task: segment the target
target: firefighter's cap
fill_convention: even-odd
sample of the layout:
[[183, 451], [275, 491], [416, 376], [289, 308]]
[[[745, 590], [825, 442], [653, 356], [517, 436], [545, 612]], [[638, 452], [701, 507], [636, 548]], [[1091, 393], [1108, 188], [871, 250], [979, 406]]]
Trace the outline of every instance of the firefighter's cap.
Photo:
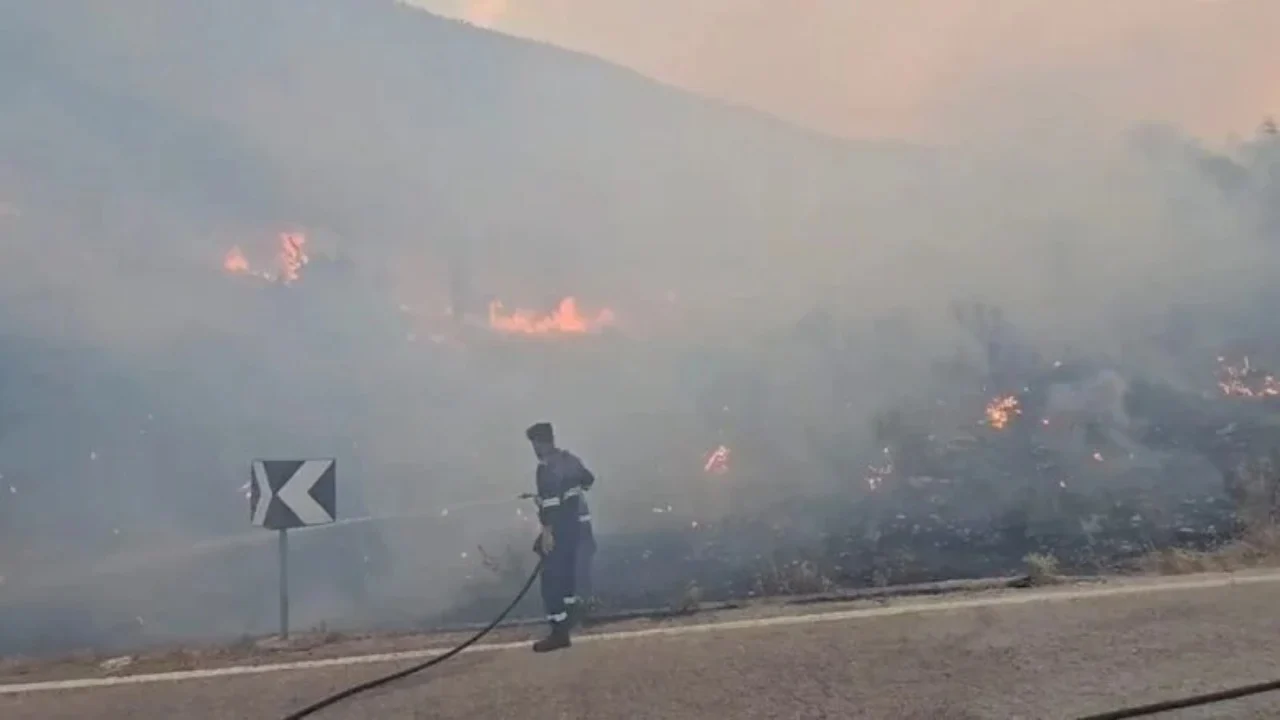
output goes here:
[[554, 444], [554, 431], [551, 423], [547, 422], [540, 422], [534, 424], [527, 428], [525, 434], [529, 441], [535, 443], [539, 443]]

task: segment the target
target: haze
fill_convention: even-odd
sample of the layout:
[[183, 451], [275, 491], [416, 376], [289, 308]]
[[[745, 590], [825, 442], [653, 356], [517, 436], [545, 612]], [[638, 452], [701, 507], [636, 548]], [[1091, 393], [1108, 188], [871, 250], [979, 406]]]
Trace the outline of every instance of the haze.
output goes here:
[[1081, 113], [1113, 130], [1134, 121], [1174, 123], [1215, 138], [1251, 127], [1260, 109], [1280, 106], [1271, 47], [1273, 28], [1280, 26], [1280, 6], [1268, 0], [801, 0], [786, 2], [763, 0], [417, 0], [417, 4], [499, 30], [584, 51], [622, 64], [681, 87], [749, 105], [828, 133], [862, 137], [950, 138], [988, 124]]

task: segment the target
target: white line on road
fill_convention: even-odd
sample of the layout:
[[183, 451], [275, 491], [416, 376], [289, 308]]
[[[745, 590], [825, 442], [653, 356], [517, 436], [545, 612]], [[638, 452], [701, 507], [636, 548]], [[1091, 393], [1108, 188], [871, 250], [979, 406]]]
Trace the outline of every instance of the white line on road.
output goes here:
[[[1030, 591], [1012, 594], [938, 602], [924, 602], [800, 615], [786, 615], [761, 618], [582, 635], [574, 643], [617, 641], [660, 636], [673, 636], [768, 627], [789, 626], [992, 607], [1010, 606], [1041, 602], [1099, 599], [1111, 597], [1218, 588], [1280, 582], [1280, 573], [1224, 575], [1110, 587], [1069, 590]], [[0, 685], [0, 695], [103, 688], [118, 686], [205, 679], [372, 664], [421, 660], [442, 655], [447, 647], [390, 653], [359, 655], [326, 659], [99, 678], [85, 678], [55, 681]], [[465, 652], [491, 652], [528, 648], [528, 643], [524, 641], [478, 645], [470, 648]]]

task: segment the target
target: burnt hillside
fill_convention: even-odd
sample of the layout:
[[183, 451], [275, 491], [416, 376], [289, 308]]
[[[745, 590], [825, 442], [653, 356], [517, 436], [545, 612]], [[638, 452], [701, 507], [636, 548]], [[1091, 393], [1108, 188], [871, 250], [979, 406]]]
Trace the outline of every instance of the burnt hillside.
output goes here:
[[[805, 242], [871, 211], [877, 204], [863, 200], [901, 185], [903, 152], [893, 147], [855, 146], [797, 130], [767, 117], [693, 97], [592, 58], [480, 30], [393, 3], [349, 0], [202, 3], [131, 0], [109, 8], [93, 2], [3, 4], [6, 110], [0, 135], [0, 157], [26, 188], [43, 187], [66, 201], [107, 205], [95, 220], [131, 224], [153, 204], [199, 225], [299, 222], [332, 230], [367, 263], [459, 256], [479, 273], [491, 267], [535, 269], [545, 281], [534, 292], [594, 290], [591, 283], [617, 285], [640, 276], [617, 268], [649, 269], [666, 283], [714, 283], [723, 252], [733, 252], [731, 274], [764, 273], [766, 258], [784, 239]], [[187, 252], [205, 251], [193, 237]], [[127, 209], [116, 196], [137, 198]]]

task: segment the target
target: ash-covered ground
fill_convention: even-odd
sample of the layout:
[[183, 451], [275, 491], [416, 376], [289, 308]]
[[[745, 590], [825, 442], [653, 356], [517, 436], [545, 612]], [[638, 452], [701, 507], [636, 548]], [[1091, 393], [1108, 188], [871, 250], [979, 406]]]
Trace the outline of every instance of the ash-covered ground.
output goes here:
[[[1144, 561], [1168, 551], [1211, 552], [1244, 542], [1264, 543], [1280, 508], [1280, 386], [1268, 369], [1275, 355], [1268, 343], [1240, 342], [1200, 363], [1201, 383], [1179, 387], [1123, 363], [1083, 358], [1043, 356], [1018, 343], [1016, 331], [995, 308], [976, 304], [957, 309], [957, 318], [970, 329], [986, 357], [974, 365], [959, 357], [935, 367], [936, 386], [874, 419], [877, 451], [841, 447], [839, 433], [831, 433], [814, 447], [842, 483], [826, 492], [776, 502], [750, 513], [707, 522], [685, 508], [655, 506], [651, 512], [666, 520], [661, 531], [605, 534], [597, 558], [597, 593], [604, 607], [684, 607], [695, 602], [1026, 573], [1029, 555], [1047, 558], [1063, 573], [1090, 574], [1150, 568]], [[510, 590], [532, 562], [514, 552], [490, 565], [502, 579], [491, 590]], [[729, 454], [722, 466], [705, 468], [730, 486], [751, 451]], [[450, 615], [475, 620], [500, 603], [499, 594]]]
[[[953, 319], [971, 341], [931, 367], [928, 383], [911, 387], [870, 421], [850, 411], [845, 425], [809, 426], [798, 454], [775, 434], [776, 422], [762, 422], [787, 396], [764, 391], [771, 381], [745, 365], [729, 384], [712, 384], [700, 401], [720, 443], [675, 462], [648, 454], [693, 447], [678, 422], [636, 417], [627, 427], [640, 464], [623, 474], [608, 465], [590, 499], [597, 524], [596, 593], [603, 609], [692, 608], [700, 602], [1023, 573], [1030, 554], [1051, 558], [1062, 573], [1099, 573], [1133, 568], [1163, 550], [1211, 551], [1266, 535], [1280, 509], [1280, 383], [1267, 369], [1280, 358], [1268, 343], [1235, 341], [1181, 369], [1181, 385], [1127, 361], [1040, 354], [994, 306], [970, 303], [953, 306]], [[533, 460], [525, 458], [529, 479], [515, 475], [477, 501], [397, 508], [350, 506], [360, 496], [347, 492], [343, 524], [296, 533], [291, 581], [299, 626], [343, 630], [403, 630], [486, 620], [506, 604], [532, 568], [533, 512], [513, 497], [531, 481]], [[3, 626], [7, 652], [42, 653], [266, 633], [274, 628], [276, 580], [272, 534], [216, 536], [197, 545], [164, 547], [152, 538], [126, 544], [74, 572], [28, 585], [12, 582], [4, 612], [24, 621]], [[787, 348], [814, 342], [836, 369], [848, 356], [835, 317], [822, 312], [790, 331]], [[643, 350], [624, 338], [604, 336], [583, 341], [633, 354]], [[787, 471], [814, 474], [801, 493]], [[537, 598], [530, 597], [519, 612], [537, 617]], [[242, 502], [229, 484], [222, 502]], [[538, 351], [560, 358], [563, 347]]]

